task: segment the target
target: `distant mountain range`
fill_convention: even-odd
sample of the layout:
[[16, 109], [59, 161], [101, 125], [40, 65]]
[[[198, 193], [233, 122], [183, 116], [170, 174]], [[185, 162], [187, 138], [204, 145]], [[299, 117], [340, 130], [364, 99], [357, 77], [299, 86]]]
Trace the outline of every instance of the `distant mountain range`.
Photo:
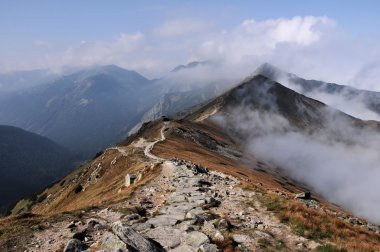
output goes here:
[[[0, 123], [15, 126], [45, 136], [74, 151], [81, 154], [82, 159], [89, 159], [97, 152], [119, 141], [138, 129], [143, 122], [153, 120], [163, 116], [183, 115], [194, 106], [198, 107], [236, 85], [237, 81], [214, 78], [206, 79], [201, 77], [204, 72], [214, 71], [218, 66], [211, 62], [204, 61], [178, 66], [166, 75], [159, 79], [149, 80], [136, 72], [123, 69], [114, 65], [101, 66], [79, 71], [59, 77], [55, 77], [48, 80], [35, 77], [29, 79], [34, 83], [33, 87], [5, 93], [0, 93]], [[314, 98], [354, 116], [364, 119], [375, 119], [380, 118], [380, 93], [355, 89], [351, 87], [311, 80], [306, 80], [278, 69], [268, 64], [264, 64], [256, 70], [255, 74], [260, 74], [283, 84], [307, 96]], [[369, 111], [366, 115], [357, 109], [361, 106]], [[33, 76], [46, 76], [39, 72], [35, 72]], [[40, 85], [34, 84], [38, 80], [42, 81]], [[20, 73], [21, 77], [26, 73]]]
[[4, 213], [11, 204], [23, 197], [29, 196], [42, 189], [49, 184], [65, 175], [73, 169], [73, 157], [69, 151], [50, 140], [44, 137], [23, 130], [15, 127], [0, 125], [0, 189], [1, 193], [0, 202], [0, 213]]
[[42, 85], [10, 93], [0, 94], [0, 123], [19, 127], [48, 137], [62, 145], [82, 154], [83, 159], [91, 157], [97, 152], [127, 136], [131, 129], [142, 122], [152, 120], [164, 115], [171, 115], [186, 108], [207, 100], [215, 95], [216, 85], [195, 87], [190, 85], [177, 85], [180, 80], [174, 76], [188, 67], [184, 66], [160, 80], [149, 80], [136, 72], [123, 69], [113, 65], [109, 65], [76, 72], [72, 74], [58, 78]]
[[[219, 92], [210, 85], [208, 92], [200, 87], [185, 91], [174, 87], [171, 93], [164, 92], [157, 95], [146, 93], [152, 97], [160, 97], [159, 101], [152, 99], [148, 108], [154, 117], [193, 103], [198, 105], [181, 113], [184, 117], [178, 119], [165, 117], [142, 124], [141, 128], [115, 147], [107, 149], [60, 180], [39, 192], [35, 198], [22, 200], [12, 209], [12, 213], [19, 214], [10, 219], [0, 236], [0, 249], [16, 245], [23, 246], [37, 242], [41, 249], [47, 251], [62, 245], [101, 249], [130, 248], [135, 251], [141, 251], [130, 238], [167, 249], [186, 250], [189, 246], [181, 246], [182, 241], [194, 245], [194, 251], [199, 250], [200, 244], [214, 246], [215, 250], [275, 251], [279, 250], [331, 251], [366, 250], [368, 245], [378, 251], [380, 247], [378, 234], [380, 227], [369, 222], [379, 223], [378, 204], [376, 197], [378, 150], [380, 122], [360, 120], [320, 101], [299, 93], [262, 74], [256, 74], [223, 93], [205, 102], [213, 92]], [[19, 239], [19, 230], [33, 229], [28, 227], [12, 228], [11, 224], [19, 227], [24, 215], [30, 223], [34, 220], [48, 220], [55, 224], [43, 226], [43, 230], [32, 230], [26, 239]], [[147, 82], [146, 88], [162, 91], [159, 82]], [[225, 242], [215, 239], [215, 232], [220, 232]], [[10, 239], [6, 240], [5, 232], [12, 234]], [[193, 222], [191, 229], [186, 226], [188, 221]], [[98, 229], [95, 225], [105, 225]], [[192, 242], [199, 239], [203, 242]]]

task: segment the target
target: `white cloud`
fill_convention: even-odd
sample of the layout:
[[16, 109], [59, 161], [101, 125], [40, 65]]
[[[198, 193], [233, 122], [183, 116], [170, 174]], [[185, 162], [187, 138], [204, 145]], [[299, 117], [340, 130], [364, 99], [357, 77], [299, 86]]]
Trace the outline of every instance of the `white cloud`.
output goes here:
[[357, 128], [349, 121], [332, 110], [326, 109], [324, 114], [326, 121], [323, 127], [307, 133], [297, 129], [289, 123], [287, 119], [277, 114], [249, 109], [248, 107], [239, 107], [232, 109], [227, 115], [216, 115], [213, 119], [223, 127], [236, 133], [245, 138], [240, 141], [246, 146], [246, 150], [260, 160], [277, 166], [288, 176], [306, 184], [315, 192], [321, 195], [331, 202], [338, 204], [344, 208], [373, 222], [380, 224], [380, 201], [378, 194], [380, 171], [378, 167], [380, 160], [379, 133], [368, 128]]
[[28, 66], [32, 68], [43, 67], [53, 67], [57, 68], [63, 65], [75, 65], [82, 66], [94, 64], [115, 64], [138, 71], [150, 77], [160, 77], [172, 69], [177, 65], [196, 60], [207, 60], [223, 62], [224, 66], [223, 71], [228, 70], [232, 73], [238, 72], [245, 75], [253, 72], [256, 67], [264, 62], [269, 62], [285, 70], [303, 77], [356, 86], [373, 90], [380, 90], [380, 75], [378, 70], [380, 65], [380, 42], [375, 38], [352, 38], [346, 35], [335, 21], [327, 17], [306, 16], [302, 17], [297, 16], [292, 18], [281, 18], [258, 21], [253, 19], [248, 19], [231, 28], [219, 27], [206, 20], [187, 18], [170, 20], [152, 29], [152, 33], [140, 33], [122, 34], [110, 40], [94, 41], [87, 40], [83, 43], [71, 46], [64, 50], [54, 52], [48, 49], [43, 53], [39, 50], [40, 55], [20, 60], [1, 58], [0, 65], [2, 69], [12, 69]]
[[189, 35], [200, 32], [205, 31], [210, 25], [206, 22], [202, 20], [194, 19], [179, 19], [177, 20], [172, 20], [168, 21], [157, 27], [153, 30], [153, 34], [157, 36], [168, 37]]
[[260, 21], [251, 20], [245, 20], [235, 28], [229, 31], [224, 31], [220, 34], [216, 34], [202, 44], [199, 51], [200, 57], [215, 58], [222, 58], [228, 61], [237, 62], [241, 62], [248, 58], [256, 58], [256, 61], [263, 60], [276, 50], [279, 45], [286, 43], [295, 45], [300, 48], [310, 45], [317, 42], [322, 38], [324, 29], [335, 27], [335, 22], [325, 17], [295, 17], [291, 19], [280, 19]]

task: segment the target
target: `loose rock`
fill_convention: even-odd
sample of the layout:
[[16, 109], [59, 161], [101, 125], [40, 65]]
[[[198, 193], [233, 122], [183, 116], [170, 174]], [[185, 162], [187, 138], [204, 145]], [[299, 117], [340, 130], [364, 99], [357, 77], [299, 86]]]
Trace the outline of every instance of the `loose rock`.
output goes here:
[[156, 244], [152, 242], [151, 242], [142, 236], [130, 227], [126, 225], [123, 225], [120, 221], [113, 224], [112, 228], [113, 232], [126, 244], [128, 249], [133, 251], [150, 252], [158, 252], [162, 251], [162, 248]]

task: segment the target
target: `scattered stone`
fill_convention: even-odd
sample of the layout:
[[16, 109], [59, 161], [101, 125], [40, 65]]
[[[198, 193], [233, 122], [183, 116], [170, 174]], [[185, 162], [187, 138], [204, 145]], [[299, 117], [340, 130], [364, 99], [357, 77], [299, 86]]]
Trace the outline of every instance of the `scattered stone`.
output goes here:
[[164, 226], [173, 226], [179, 222], [180, 221], [176, 218], [171, 217], [173, 216], [167, 215], [159, 215], [153, 218], [152, 218], [145, 223], [151, 224], [155, 227]]
[[182, 245], [178, 247], [171, 250], [169, 251], [174, 252], [197, 252], [199, 251], [195, 248], [191, 246], [187, 245]]
[[214, 241], [220, 242], [224, 241], [225, 238], [224, 237], [222, 233], [218, 230], [217, 230], [214, 235], [213, 238]]
[[132, 251], [151, 252], [159, 252], [163, 251], [161, 247], [157, 244], [151, 242], [139, 234], [134, 230], [130, 227], [126, 225], [123, 225], [120, 221], [113, 224], [112, 229], [114, 233], [115, 234], [126, 244], [128, 249]]
[[72, 223], [71, 221], [67, 227], [69, 229], [73, 229], [77, 227], [75, 222], [73, 220]]
[[198, 231], [195, 231], [188, 233], [186, 239], [186, 243], [191, 246], [196, 247], [198, 247], [202, 245], [210, 242], [208, 237], [203, 233]]
[[124, 242], [119, 239], [119, 237], [111, 233], [107, 233], [102, 240], [99, 248], [100, 250], [111, 251], [127, 251], [127, 246]]
[[145, 198], [141, 200], [140, 203], [141, 207], [144, 209], [150, 209], [154, 208], [154, 206], [153, 202]]
[[201, 245], [198, 251], [201, 252], [218, 252], [219, 250], [215, 244], [211, 244], [208, 243]]
[[125, 177], [125, 186], [128, 187], [132, 184], [133, 184], [136, 179], [136, 175], [132, 174], [127, 174]]
[[75, 239], [79, 239], [77, 240], [83, 241], [85, 238], [87, 234], [87, 229], [85, 229], [81, 231], [75, 233], [72, 238]]
[[149, 223], [145, 223], [147, 222], [143, 223], [136, 223], [132, 225], [132, 228], [137, 231], [142, 232], [143, 232], [152, 228], [153, 228], [153, 225]]
[[225, 219], [221, 219], [215, 223], [216, 228], [224, 230], [228, 230], [228, 231], [232, 229], [233, 227], [233, 226], [230, 222]]
[[297, 199], [303, 199], [307, 200], [311, 199], [311, 193], [309, 192], [304, 192], [302, 193], [296, 194], [295, 197]]
[[198, 173], [208, 174], [209, 173], [208, 169], [199, 165], [196, 165], [195, 168]]
[[64, 252], [81, 252], [82, 250], [82, 242], [80, 240], [76, 239], [73, 239], [69, 240], [66, 246], [63, 251]]
[[353, 217], [347, 219], [349, 220], [346, 220], [352, 224], [357, 225], [363, 225], [363, 221], [362, 223], [359, 219], [355, 218], [351, 218]]
[[212, 184], [210, 182], [203, 179], [200, 179], [198, 182], [198, 186], [202, 187], [203, 186], [211, 186]]
[[150, 230], [145, 233], [145, 236], [154, 240], [160, 244], [166, 249], [174, 248], [180, 245], [181, 243], [182, 232], [178, 229], [171, 227], [165, 226], [167, 227], [159, 227]]
[[238, 234], [234, 234], [232, 237], [233, 241], [239, 244], [247, 242], [250, 238], [248, 237], [250, 236]]
[[273, 237], [269, 234], [258, 230], [254, 232], [256, 233], [255, 234], [260, 238], [266, 239], [270, 239]]
[[93, 228], [97, 225], [100, 224], [98, 220], [94, 219], [89, 219], [91, 220], [87, 221], [87, 225], [89, 228]]
[[132, 213], [134, 214], [130, 214], [124, 217], [126, 218], [126, 219], [130, 221], [132, 220], [136, 220], [140, 218], [140, 215], [136, 213]]
[[210, 208], [219, 207], [219, 206], [221, 203], [220, 201], [215, 199], [216, 198], [211, 197], [209, 201], [207, 202], [209, 203], [204, 204], [202, 207], [203, 210], [209, 210]]

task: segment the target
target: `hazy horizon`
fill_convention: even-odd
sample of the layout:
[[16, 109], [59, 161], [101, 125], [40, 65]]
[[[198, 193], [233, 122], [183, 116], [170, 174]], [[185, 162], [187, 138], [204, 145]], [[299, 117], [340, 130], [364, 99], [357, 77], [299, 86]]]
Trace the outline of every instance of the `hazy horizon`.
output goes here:
[[[160, 77], [178, 65], [194, 61], [212, 60], [237, 69], [254, 69], [264, 62], [268, 62], [285, 70], [309, 79], [315, 79], [353, 86], [358, 88], [379, 91], [380, 73], [380, 36], [375, 23], [380, 21], [376, 11], [378, 3], [374, 1], [367, 1], [345, 5], [323, 1], [310, 1], [305, 5], [298, 1], [233, 2], [220, 1], [216, 4], [197, 1], [187, 3], [166, 1], [155, 2], [145, 1], [137, 3], [118, 1], [114, 4], [109, 4], [99, 1], [32, 2], [14, 1], [1, 1], [0, 6], [0, 30], [3, 38], [0, 42], [0, 72], [37, 69], [52, 69], [59, 72], [63, 67], [79, 68], [97, 65], [115, 64], [127, 69], [134, 70], [150, 78]], [[366, 15], [357, 15], [365, 11]]]

